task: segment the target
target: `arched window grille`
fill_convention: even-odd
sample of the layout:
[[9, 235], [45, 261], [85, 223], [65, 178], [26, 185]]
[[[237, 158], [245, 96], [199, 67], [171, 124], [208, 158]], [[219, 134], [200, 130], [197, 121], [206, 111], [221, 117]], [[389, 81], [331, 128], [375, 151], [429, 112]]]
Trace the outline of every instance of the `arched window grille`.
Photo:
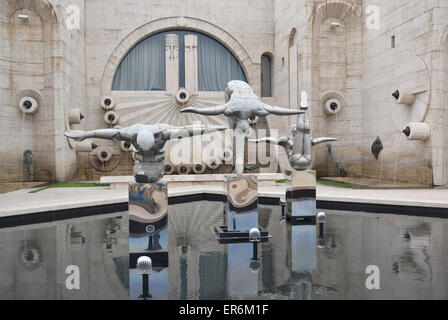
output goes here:
[[[201, 33], [184, 30], [170, 30], [147, 37], [135, 45], [122, 60], [116, 72], [111, 90], [148, 91], [166, 91], [167, 87], [166, 65], [167, 55], [171, 58], [170, 53], [166, 54], [166, 35], [177, 35], [175, 42], [176, 57], [178, 66], [178, 88], [186, 88], [186, 72], [192, 72], [197, 73], [197, 91], [223, 91], [228, 81], [233, 80], [240, 80], [247, 81], [245, 74], [236, 57], [224, 46], [214, 39]], [[192, 69], [186, 66], [186, 47], [185, 40], [187, 35], [195, 35], [197, 40], [196, 47], [197, 62]], [[168, 84], [171, 87], [176, 84]]]

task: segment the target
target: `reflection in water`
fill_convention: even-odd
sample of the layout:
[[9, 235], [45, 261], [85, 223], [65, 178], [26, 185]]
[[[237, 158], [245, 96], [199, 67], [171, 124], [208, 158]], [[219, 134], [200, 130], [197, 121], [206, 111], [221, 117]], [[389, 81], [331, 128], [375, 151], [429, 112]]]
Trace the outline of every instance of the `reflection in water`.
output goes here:
[[[142, 184], [138, 183], [130, 184], [129, 191], [129, 247], [131, 267], [129, 271], [130, 283], [130, 299], [154, 299], [159, 300], [164, 299], [168, 299], [168, 290], [169, 286], [168, 277], [168, 208], [167, 183], [161, 183]], [[142, 257], [148, 260], [152, 265], [152, 272], [149, 274], [145, 272], [140, 272], [136, 270], [136, 261]]]
[[254, 176], [247, 175], [239, 177], [231, 176], [227, 176], [227, 215], [227, 229], [230, 231], [236, 231], [249, 230], [253, 228], [258, 228], [258, 221], [257, 204], [258, 200], [257, 185], [257, 178]]
[[[446, 299], [448, 295], [448, 277], [444, 271], [444, 266], [448, 261], [448, 256], [446, 248], [447, 241], [448, 221], [441, 219], [426, 218], [391, 215], [379, 215], [367, 213], [349, 213], [338, 211], [332, 211], [329, 216], [325, 236], [326, 244], [325, 249], [319, 251], [317, 269], [314, 275], [314, 282], [334, 290], [325, 293], [315, 292], [324, 298], [353, 299], [372, 299], [389, 298], [412, 299]], [[380, 270], [381, 290], [368, 290], [362, 285], [366, 278], [365, 268], [370, 265], [377, 265]]]
[[[79, 218], [55, 222], [10, 228], [0, 229], [0, 299], [128, 299], [128, 222], [125, 213], [115, 213], [100, 216]], [[65, 272], [68, 265], [75, 265], [79, 267], [80, 273], [80, 290], [68, 290], [64, 284], [68, 275]]]
[[[317, 228], [313, 226], [292, 226], [281, 219], [281, 206], [260, 205], [258, 211], [260, 225], [268, 230], [272, 237], [268, 242], [260, 243], [258, 255], [261, 263], [259, 271], [251, 270], [252, 244], [219, 244], [213, 233], [213, 225], [224, 225], [223, 202], [202, 201], [185, 204], [170, 205], [166, 240], [157, 240], [162, 247], [168, 243], [169, 267], [154, 265], [148, 288], [155, 299], [338, 299], [422, 299], [448, 299], [448, 275], [445, 268], [448, 263], [448, 220], [441, 219], [333, 211], [328, 210], [322, 249], [317, 247]], [[121, 213], [28, 226], [0, 229], [0, 299], [40, 298], [61, 299], [89, 298], [94, 299], [120, 298], [126, 300], [129, 296], [128, 248], [127, 219], [120, 219]], [[70, 291], [65, 288], [65, 267], [71, 264], [79, 265], [81, 272], [81, 289]], [[370, 265], [377, 265], [380, 270], [381, 290], [366, 290], [366, 267]], [[130, 273], [132, 286], [141, 290], [141, 278], [133, 268]], [[148, 248], [148, 234], [136, 240], [144, 251]], [[168, 288], [164, 283], [165, 279], [170, 279]]]
[[227, 245], [228, 265], [227, 282], [228, 288], [228, 295], [234, 299], [243, 298], [251, 296], [256, 296], [258, 292], [258, 269], [251, 267], [251, 262], [253, 248], [251, 243], [236, 243]]

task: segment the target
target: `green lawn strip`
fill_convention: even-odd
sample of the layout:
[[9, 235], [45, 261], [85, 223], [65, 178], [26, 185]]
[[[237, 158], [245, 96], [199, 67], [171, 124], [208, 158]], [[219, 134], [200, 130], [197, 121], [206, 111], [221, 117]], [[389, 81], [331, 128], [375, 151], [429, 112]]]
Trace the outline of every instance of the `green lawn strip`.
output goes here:
[[[346, 188], [352, 188], [352, 186], [344, 183], [332, 181], [329, 181], [325, 180], [317, 179], [317, 182], [320, 183], [335, 186]], [[286, 182], [286, 180], [284, 179], [279, 179], [281, 180], [276, 180], [275, 183], [280, 184], [285, 184]]]
[[352, 186], [348, 184], [343, 183], [334, 181], [329, 181], [325, 180], [317, 179], [317, 182], [320, 183], [335, 186], [345, 188], [352, 188]]
[[66, 188], [87, 187], [107, 187], [111, 185], [107, 183], [87, 182], [64, 182], [62, 183], [58, 183], [40, 188], [35, 190], [30, 191], [29, 193], [36, 193], [47, 189], [56, 188]]
[[279, 179], [281, 180], [276, 180], [275, 183], [280, 184], [285, 184], [286, 183], [286, 179]]

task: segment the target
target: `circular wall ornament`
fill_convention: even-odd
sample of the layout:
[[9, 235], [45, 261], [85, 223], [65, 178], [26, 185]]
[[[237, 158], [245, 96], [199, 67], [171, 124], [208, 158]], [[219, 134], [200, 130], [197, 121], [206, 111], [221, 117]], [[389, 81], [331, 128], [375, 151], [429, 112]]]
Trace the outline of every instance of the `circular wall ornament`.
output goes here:
[[180, 88], [176, 94], [176, 99], [178, 103], [182, 105], [182, 106], [188, 102], [191, 96], [187, 89], [181, 88], [181, 90]]
[[118, 123], [119, 119], [119, 115], [114, 111], [107, 111], [104, 116], [104, 120], [107, 124], [112, 125], [116, 125]]
[[326, 91], [321, 97], [321, 103], [322, 103], [325, 114], [330, 115], [332, 115], [340, 112], [342, 108], [346, 103], [346, 100], [343, 94], [339, 92], [334, 90], [329, 90], [331, 91]]
[[112, 110], [115, 106], [115, 102], [113, 98], [109, 96], [103, 96], [101, 100], [101, 105], [104, 110]]
[[104, 163], [110, 161], [112, 157], [112, 153], [108, 150], [104, 148], [100, 148], [97, 153], [97, 157], [99, 161]]
[[23, 113], [28, 114], [33, 114], [37, 112], [39, 105], [36, 99], [30, 96], [25, 96], [21, 98], [19, 102], [19, 108]]

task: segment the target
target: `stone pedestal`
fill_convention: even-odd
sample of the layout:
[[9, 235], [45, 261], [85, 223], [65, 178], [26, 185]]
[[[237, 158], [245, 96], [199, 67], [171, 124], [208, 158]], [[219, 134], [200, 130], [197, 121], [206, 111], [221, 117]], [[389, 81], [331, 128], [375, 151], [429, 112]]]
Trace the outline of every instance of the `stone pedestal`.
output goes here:
[[287, 202], [286, 207], [286, 218], [292, 222], [301, 221], [301, 217], [308, 222], [314, 223], [316, 214], [316, 172], [312, 170], [307, 170], [305, 171], [295, 171], [287, 178], [286, 199]]
[[258, 228], [258, 214], [257, 210], [258, 202], [258, 188], [257, 177], [253, 175], [244, 175], [239, 177], [235, 176], [226, 176], [227, 196], [227, 231], [246, 231], [252, 228]]
[[[146, 183], [139, 183], [131, 182], [129, 185], [129, 245], [130, 273], [129, 277], [130, 283], [130, 299], [168, 299], [168, 195], [166, 182]], [[136, 268], [136, 262], [140, 256], [148, 256], [152, 261], [152, 271], [149, 276], [143, 277]], [[142, 294], [142, 287], [149, 289], [149, 295]]]

